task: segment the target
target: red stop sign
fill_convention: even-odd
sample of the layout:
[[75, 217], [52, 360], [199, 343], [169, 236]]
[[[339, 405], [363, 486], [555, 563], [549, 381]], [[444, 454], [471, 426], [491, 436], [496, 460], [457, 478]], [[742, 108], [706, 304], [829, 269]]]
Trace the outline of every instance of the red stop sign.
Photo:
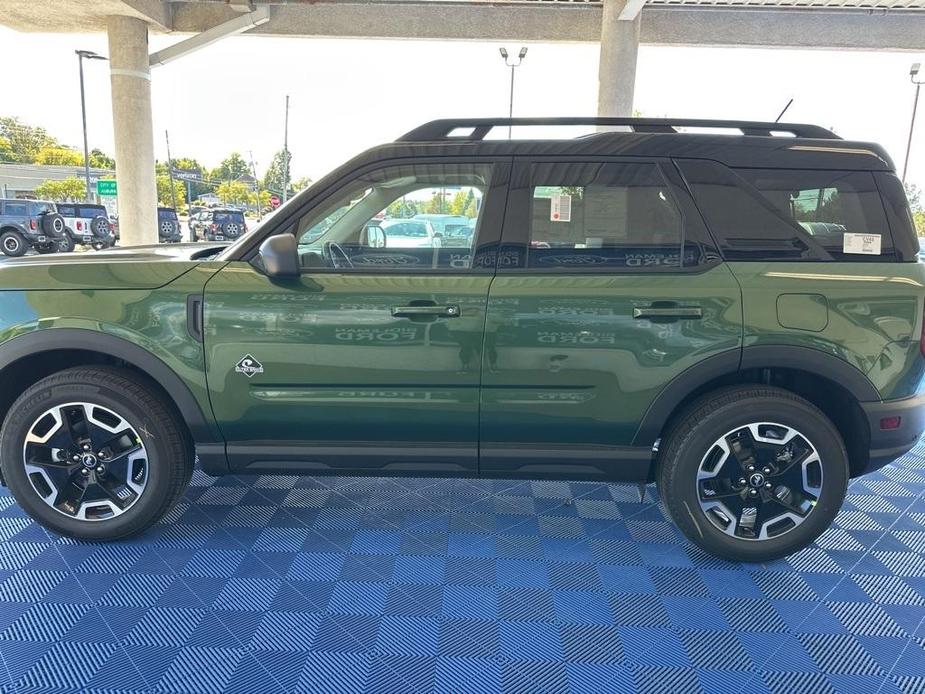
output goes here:
[[281, 201], [278, 195], [271, 195], [270, 199], [270, 203], [271, 207], [276, 208], [281, 204]]

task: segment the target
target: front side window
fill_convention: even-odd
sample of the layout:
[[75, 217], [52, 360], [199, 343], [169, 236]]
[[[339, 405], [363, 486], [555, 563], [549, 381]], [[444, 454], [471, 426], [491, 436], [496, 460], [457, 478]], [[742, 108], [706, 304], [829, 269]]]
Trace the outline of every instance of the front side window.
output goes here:
[[650, 268], [679, 268], [682, 264], [682, 216], [656, 163], [538, 163], [533, 166], [531, 176], [531, 208], [527, 255], [527, 268], [615, 271]]
[[486, 193], [491, 183], [492, 164], [447, 163], [398, 165], [370, 172], [353, 181], [335, 198], [301, 218], [295, 228], [303, 268], [330, 268], [349, 271], [374, 272], [465, 271], [474, 267], [476, 233]]

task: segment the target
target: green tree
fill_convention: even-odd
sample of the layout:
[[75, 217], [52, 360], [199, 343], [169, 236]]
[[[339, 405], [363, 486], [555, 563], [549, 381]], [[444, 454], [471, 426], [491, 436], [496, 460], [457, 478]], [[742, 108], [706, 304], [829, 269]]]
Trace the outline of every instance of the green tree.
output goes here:
[[304, 176], [290, 182], [290, 190], [293, 192], [298, 192], [310, 186], [313, 182], [311, 178], [307, 176]]
[[920, 188], [913, 184], [906, 184], [905, 187], [907, 196], [912, 214], [914, 224], [917, 235], [921, 237], [925, 237], [925, 207], [923, 207]]
[[35, 194], [37, 198], [54, 201], [77, 201], [85, 199], [86, 187], [85, 182], [82, 178], [73, 177], [61, 180], [47, 180], [35, 188]]
[[418, 213], [418, 207], [415, 201], [400, 198], [389, 205], [386, 212], [389, 217], [396, 218], [409, 218]]
[[35, 164], [46, 165], [71, 166], [79, 166], [83, 165], [83, 156], [77, 151], [66, 147], [58, 146], [44, 147], [37, 152], [34, 160]]
[[[277, 194], [281, 194], [285, 185], [286, 169], [286, 160], [287, 154], [284, 149], [275, 153], [265, 175], [262, 183], [265, 188]], [[288, 156], [291, 166], [291, 152]]]
[[247, 193], [246, 200], [247, 205], [252, 206], [257, 205], [258, 198], [260, 208], [264, 209], [269, 207], [271, 194], [269, 190], [259, 190], [259, 193], [252, 190]]
[[217, 178], [221, 181], [232, 181], [246, 174], [250, 173], [250, 167], [239, 152], [232, 152], [213, 172], [213, 178]]
[[[170, 180], [169, 176], [165, 174], [161, 174], [156, 177], [158, 203], [160, 206], [173, 207], [173, 197], [171, 194]], [[173, 186], [176, 197], [176, 204], [178, 209], [184, 208], [186, 203], [185, 194], [185, 186], [182, 181], [174, 180]]]
[[22, 163], [30, 163], [35, 162], [38, 152], [44, 148], [58, 146], [57, 141], [49, 135], [44, 128], [30, 126], [22, 123], [17, 118], [9, 117], [0, 117], [0, 136], [9, 142], [12, 153], [12, 161]]
[[102, 150], [94, 148], [90, 152], [90, 166], [95, 168], [113, 170], [115, 169], [115, 160], [106, 154]]
[[246, 201], [250, 191], [245, 184], [237, 181], [223, 181], [216, 190], [216, 192], [225, 204], [238, 204]]
[[476, 200], [473, 189], [469, 188], [470, 189], [458, 191], [451, 200], [448, 207], [449, 214], [465, 216], [471, 218], [476, 217], [478, 212]]
[[14, 162], [15, 160], [12, 144], [8, 138], [0, 135], [0, 162]]

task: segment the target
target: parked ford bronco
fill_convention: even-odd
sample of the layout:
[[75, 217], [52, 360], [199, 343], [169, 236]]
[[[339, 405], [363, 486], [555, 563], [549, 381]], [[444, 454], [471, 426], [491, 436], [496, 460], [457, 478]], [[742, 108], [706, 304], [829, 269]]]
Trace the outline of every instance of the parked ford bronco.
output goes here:
[[[923, 429], [925, 275], [903, 190], [888, 155], [877, 145], [846, 141], [811, 125], [639, 119], [517, 119], [433, 122], [361, 155], [298, 195], [264, 224], [226, 248], [185, 244], [113, 250], [101, 255], [19, 259], [0, 266], [0, 461], [5, 482], [25, 510], [43, 525], [72, 537], [107, 540], [139, 532], [163, 517], [187, 485], [195, 456], [208, 474], [272, 473], [473, 476], [657, 482], [661, 502], [692, 542], [722, 557], [757, 562], [794, 552], [818, 538], [839, 511], [849, 478], [874, 470], [911, 450]], [[466, 193], [473, 234], [445, 236], [439, 245], [391, 244], [383, 219], [406, 216], [450, 191]], [[596, 125], [600, 131], [575, 139], [492, 139], [511, 124], [516, 135], [539, 126]]]
[[42, 201], [15, 199], [0, 199], [0, 249], [6, 256], [17, 257], [24, 255], [32, 248], [42, 254], [57, 252], [66, 252], [73, 249], [66, 232], [64, 219], [57, 212], [54, 203]]

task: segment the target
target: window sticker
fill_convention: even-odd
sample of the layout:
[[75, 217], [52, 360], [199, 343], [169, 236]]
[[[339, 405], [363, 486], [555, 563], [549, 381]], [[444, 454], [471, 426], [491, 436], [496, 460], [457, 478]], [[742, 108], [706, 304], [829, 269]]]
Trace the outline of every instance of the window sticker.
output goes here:
[[571, 195], [558, 193], [551, 195], [550, 220], [554, 222], [571, 222], [572, 199]]
[[843, 252], [847, 254], [860, 254], [881, 255], [881, 234], [843, 233]]

